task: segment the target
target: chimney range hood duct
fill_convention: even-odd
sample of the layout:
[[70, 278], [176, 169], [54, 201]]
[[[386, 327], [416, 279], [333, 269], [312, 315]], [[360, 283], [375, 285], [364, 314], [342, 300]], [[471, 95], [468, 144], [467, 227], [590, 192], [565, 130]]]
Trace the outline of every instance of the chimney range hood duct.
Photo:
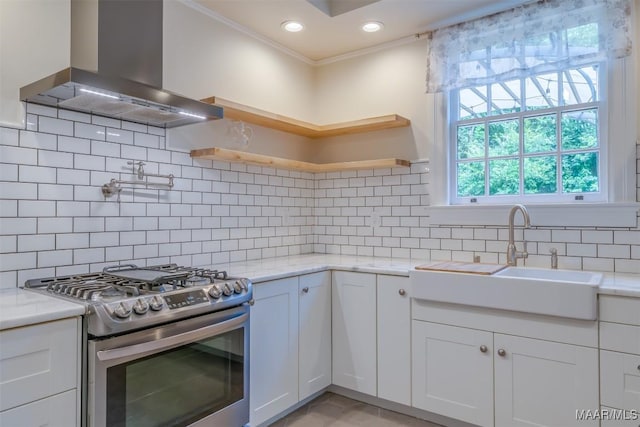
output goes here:
[[163, 0], [71, 0], [71, 66], [20, 89], [20, 98], [24, 101], [160, 127], [169, 128], [223, 118], [222, 108], [178, 95], [162, 89]]

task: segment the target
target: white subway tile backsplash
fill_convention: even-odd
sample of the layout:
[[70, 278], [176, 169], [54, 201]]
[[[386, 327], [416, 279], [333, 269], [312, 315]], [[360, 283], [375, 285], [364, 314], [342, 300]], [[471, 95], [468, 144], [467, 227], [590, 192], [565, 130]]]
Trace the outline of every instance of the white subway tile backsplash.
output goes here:
[[78, 122], [74, 122], [74, 136], [80, 138], [91, 139], [96, 140], [100, 140], [104, 141], [106, 137], [106, 131], [104, 126], [100, 126]]
[[90, 140], [86, 139], [70, 137], [60, 136], [58, 139], [58, 150], [62, 152], [89, 154], [90, 152]]
[[66, 233], [64, 234], [57, 234], [56, 236], [55, 249], [66, 249], [89, 248], [89, 233]]
[[[42, 133], [30, 131], [20, 131], [19, 138], [19, 145], [26, 148], [50, 150], [57, 150], [57, 143], [58, 139], [56, 135]], [[26, 159], [22, 159], [16, 163], [25, 163]]]
[[37, 235], [20, 235], [17, 240], [18, 246], [17, 252], [31, 252], [40, 251], [51, 250], [55, 249], [55, 235], [51, 234], [43, 234]]
[[61, 168], [73, 168], [73, 154], [69, 153], [46, 150], [38, 150], [38, 166], [47, 166]]
[[76, 264], [83, 264], [100, 263], [105, 261], [105, 248], [98, 248], [88, 249], [73, 249], [73, 262]]
[[18, 216], [23, 217], [51, 217], [56, 215], [56, 206], [55, 202], [51, 201], [22, 200], [18, 202]]
[[24, 165], [37, 165], [37, 149], [19, 147], [9, 146], [0, 146], [0, 160], [4, 163], [10, 163]]
[[56, 175], [57, 169], [48, 167], [36, 166], [32, 166], [20, 165], [18, 171], [21, 182], [45, 183], [56, 184]]
[[37, 184], [33, 183], [5, 182], [0, 182], [0, 199], [6, 200], [19, 199], [38, 199], [38, 188]]
[[69, 265], [73, 263], [73, 250], [55, 250], [51, 251], [44, 251], [38, 252], [37, 268], [52, 267], [56, 267], [60, 266]]
[[40, 116], [38, 123], [38, 131], [40, 132], [61, 135], [73, 136], [74, 132], [73, 122], [68, 120], [63, 120], [45, 116]]
[[73, 218], [37, 218], [37, 231], [39, 234], [44, 233], [71, 233], [73, 230]]
[[29, 269], [36, 268], [37, 264], [37, 252], [23, 252], [21, 253], [13, 253], [3, 254], [0, 258], [0, 272], [7, 272], [12, 271]]
[[[507, 234], [505, 227], [436, 227], [429, 224], [429, 177], [426, 163], [414, 164], [411, 169], [368, 170], [313, 174], [241, 164], [191, 159], [187, 151], [165, 150], [164, 129], [60, 111], [59, 118], [55, 114], [31, 115], [40, 133], [0, 129], [0, 147], [12, 156], [0, 175], [0, 195], [3, 199], [1, 215], [12, 219], [32, 219], [37, 226], [19, 235], [26, 254], [35, 253], [36, 261], [19, 269], [21, 276], [45, 270], [38, 268], [38, 255], [42, 252], [44, 265], [59, 256], [59, 261], [71, 264], [54, 269], [56, 273], [75, 268], [84, 271], [94, 271], [109, 263], [134, 261], [140, 265], [173, 261], [196, 265], [315, 251], [346, 254], [449, 259], [471, 261], [474, 254], [481, 255], [483, 262], [504, 262]], [[557, 246], [564, 268], [633, 271], [633, 264], [620, 261], [640, 262], [639, 231], [624, 229], [549, 229], [535, 227], [527, 231], [516, 230], [516, 240], [529, 239], [530, 258], [525, 265], [546, 266], [549, 261], [548, 248]], [[100, 186], [113, 178], [136, 179], [128, 160], [144, 160], [146, 172], [175, 174], [175, 186], [171, 191], [124, 188], [119, 200], [102, 197]], [[0, 240], [5, 250], [19, 247], [17, 234], [13, 229]], [[14, 271], [2, 272], [13, 284], [18, 276]], [[29, 240], [33, 236], [56, 234], [52, 247], [51, 237]], [[32, 250], [26, 244], [30, 242], [47, 242]], [[64, 251], [73, 251], [72, 260], [65, 259]], [[46, 181], [50, 175], [53, 171], [56, 181]], [[75, 137], [69, 136], [71, 122]], [[29, 176], [40, 184], [27, 182]], [[53, 219], [42, 215], [59, 215]]]

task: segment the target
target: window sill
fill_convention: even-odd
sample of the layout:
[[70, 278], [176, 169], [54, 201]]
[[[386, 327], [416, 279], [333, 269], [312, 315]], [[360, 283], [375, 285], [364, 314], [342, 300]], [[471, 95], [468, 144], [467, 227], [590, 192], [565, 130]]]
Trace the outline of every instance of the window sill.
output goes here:
[[[526, 205], [530, 214], [532, 226], [585, 227], [637, 227], [639, 203], [581, 203], [579, 204], [562, 204], [558, 205], [542, 204], [538, 205], [530, 204]], [[512, 205], [450, 205], [446, 206], [432, 206], [428, 208], [431, 225], [449, 225], [506, 226], [508, 221], [508, 214]], [[522, 224], [521, 215], [516, 215], [517, 224]]]

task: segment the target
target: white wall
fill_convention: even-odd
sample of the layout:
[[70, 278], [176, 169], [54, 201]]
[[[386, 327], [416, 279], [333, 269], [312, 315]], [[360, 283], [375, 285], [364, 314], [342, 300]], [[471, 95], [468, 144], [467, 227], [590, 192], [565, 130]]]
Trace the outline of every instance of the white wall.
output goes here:
[[264, 110], [311, 121], [314, 96], [313, 78], [314, 70], [311, 66], [222, 23], [176, 0], [164, 0], [164, 86], [168, 89], [198, 99], [215, 96]]
[[24, 106], [19, 101], [19, 88], [68, 67], [70, 63], [70, 0], [0, 0], [0, 125], [25, 128]]

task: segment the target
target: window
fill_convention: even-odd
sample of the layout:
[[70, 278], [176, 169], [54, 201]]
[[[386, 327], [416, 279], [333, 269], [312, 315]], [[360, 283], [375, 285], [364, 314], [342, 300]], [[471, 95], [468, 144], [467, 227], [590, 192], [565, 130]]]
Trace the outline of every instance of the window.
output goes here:
[[515, 79], [499, 80], [486, 84], [464, 87], [450, 91], [450, 194], [452, 203], [511, 203], [515, 201], [543, 202], [576, 200], [599, 201], [606, 200], [606, 184], [605, 138], [601, 138], [605, 115], [601, 101], [603, 97], [600, 81], [604, 78], [604, 67], [596, 63], [552, 72], [548, 71]]

